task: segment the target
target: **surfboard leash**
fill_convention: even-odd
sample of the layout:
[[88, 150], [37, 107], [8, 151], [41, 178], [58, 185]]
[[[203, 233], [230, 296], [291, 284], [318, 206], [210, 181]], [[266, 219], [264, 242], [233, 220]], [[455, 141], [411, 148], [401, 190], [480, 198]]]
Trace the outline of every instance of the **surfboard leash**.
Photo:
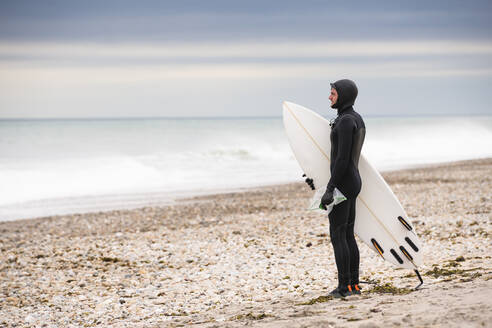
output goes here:
[[[421, 275], [417, 269], [414, 269], [414, 271], [416, 274], [420, 282], [415, 288], [414, 286], [414, 290], [419, 290], [420, 288], [423, 284], [423, 279]], [[378, 281], [370, 280], [364, 281], [360, 280], [359, 283], [362, 284], [378, 285], [379, 283]]]
[[423, 284], [424, 283], [422, 278], [418, 270], [416, 269], [414, 269], [414, 271], [416, 274], [420, 282], [419, 285], [417, 285], [414, 289], [414, 290], [418, 290]]

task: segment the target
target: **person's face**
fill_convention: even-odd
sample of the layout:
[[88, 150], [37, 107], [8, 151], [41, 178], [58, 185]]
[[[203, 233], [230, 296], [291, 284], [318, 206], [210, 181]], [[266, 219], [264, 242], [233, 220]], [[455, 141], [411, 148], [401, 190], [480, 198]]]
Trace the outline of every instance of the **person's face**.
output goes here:
[[337, 89], [332, 88], [330, 94], [329, 99], [331, 102], [331, 106], [332, 106], [337, 102], [338, 98], [338, 94], [336, 90]]

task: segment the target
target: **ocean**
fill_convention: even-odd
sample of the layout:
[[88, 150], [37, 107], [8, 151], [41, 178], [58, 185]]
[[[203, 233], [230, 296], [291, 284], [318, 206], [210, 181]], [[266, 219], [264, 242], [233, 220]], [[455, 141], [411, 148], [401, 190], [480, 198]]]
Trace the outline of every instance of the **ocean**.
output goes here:
[[[41, 216], [169, 204], [177, 197], [220, 192], [265, 185], [301, 181], [302, 172], [291, 152], [280, 118], [149, 119], [14, 120], [0, 120], [0, 221]], [[365, 117], [367, 132], [363, 153], [380, 171], [391, 170], [425, 164], [488, 157], [492, 157], [492, 116], [447, 117]]]

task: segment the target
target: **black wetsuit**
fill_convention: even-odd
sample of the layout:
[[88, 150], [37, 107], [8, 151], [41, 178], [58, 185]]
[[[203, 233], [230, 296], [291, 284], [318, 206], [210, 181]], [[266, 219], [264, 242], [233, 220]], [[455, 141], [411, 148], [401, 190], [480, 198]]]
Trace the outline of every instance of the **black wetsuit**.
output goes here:
[[363, 119], [352, 107], [357, 96], [357, 88], [351, 80], [340, 80], [331, 85], [336, 89], [338, 94], [338, 100], [332, 107], [338, 109], [338, 116], [332, 124], [331, 139], [331, 161], [330, 165], [331, 177], [327, 187], [327, 191], [333, 191], [336, 186], [347, 198], [347, 200], [335, 206], [329, 215], [331, 241], [333, 245], [338, 272], [339, 288], [345, 288], [350, 284], [359, 284], [359, 252], [354, 235], [354, 230], [356, 198], [361, 189], [362, 183], [358, 169], [358, 164], [361, 150], [365, 136], [365, 125]]

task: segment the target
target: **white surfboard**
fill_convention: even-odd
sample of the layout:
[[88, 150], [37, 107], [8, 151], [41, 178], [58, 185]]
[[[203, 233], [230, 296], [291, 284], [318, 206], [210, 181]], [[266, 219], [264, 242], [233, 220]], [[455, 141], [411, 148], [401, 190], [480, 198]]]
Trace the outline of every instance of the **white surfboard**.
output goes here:
[[[362, 154], [359, 160], [359, 171], [362, 181], [362, 188], [356, 202], [356, 209], [355, 232], [362, 241], [386, 260], [399, 267], [410, 269], [416, 269], [422, 262], [422, 246], [402, 206], [390, 188], [375, 168], [365, 158]], [[298, 162], [306, 175], [314, 180], [315, 189], [325, 188], [330, 178], [330, 151], [331, 145], [330, 138], [331, 128], [328, 120], [316, 113], [302, 106], [289, 102], [283, 102], [283, 119], [285, 128], [290, 145]]]

